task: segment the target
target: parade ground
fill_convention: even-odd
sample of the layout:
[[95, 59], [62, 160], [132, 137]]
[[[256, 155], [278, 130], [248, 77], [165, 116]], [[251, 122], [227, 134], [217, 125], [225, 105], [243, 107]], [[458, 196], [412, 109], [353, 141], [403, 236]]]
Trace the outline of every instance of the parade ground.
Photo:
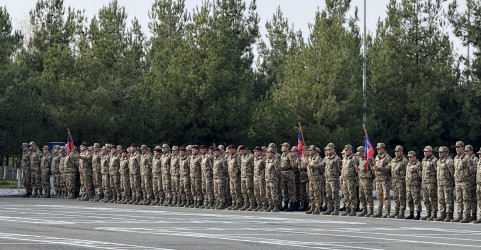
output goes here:
[[326, 249], [428, 249], [481, 248], [481, 225], [469, 224], [391, 219], [312, 215], [307, 215], [302, 212], [285, 212], [273, 213], [166, 207], [96, 203], [62, 199], [24, 198], [0, 197], [0, 249], [83, 249], [87, 248], [102, 249], [281, 249], [305, 248]]

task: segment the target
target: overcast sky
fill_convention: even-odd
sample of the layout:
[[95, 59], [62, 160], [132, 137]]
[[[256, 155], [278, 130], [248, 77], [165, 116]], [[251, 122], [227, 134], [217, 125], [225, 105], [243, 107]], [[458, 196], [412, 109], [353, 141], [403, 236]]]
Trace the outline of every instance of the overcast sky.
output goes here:
[[[301, 29], [305, 39], [309, 33], [309, 24], [314, 22], [315, 12], [319, 9], [325, 9], [325, 0], [257, 0], [258, 12], [261, 20], [260, 25], [262, 35], [265, 34], [265, 21], [270, 19], [279, 5], [285, 16], [291, 24], [294, 24], [296, 30]], [[0, 0], [0, 5], [6, 7], [12, 18], [14, 29], [22, 29], [22, 23], [26, 23], [29, 19], [28, 15], [29, 11], [35, 7], [36, 0]], [[145, 32], [148, 33], [147, 25], [149, 21], [148, 12], [152, 6], [153, 0], [118, 0], [120, 6], [125, 6], [130, 21], [134, 17], [138, 18]], [[366, 23], [368, 33], [375, 34], [376, 24], [379, 19], [383, 20], [386, 16], [386, 6], [389, 0], [367, 0], [367, 14]], [[87, 17], [90, 18], [97, 14], [99, 9], [108, 4], [111, 0], [64, 0], [64, 5], [72, 7], [76, 9], [84, 9]], [[363, 22], [363, 0], [352, 0], [351, 4], [352, 6], [350, 13], [353, 14], [356, 5], [359, 10], [358, 16], [360, 20], [359, 24], [362, 32]], [[201, 0], [185, 0], [188, 11], [196, 7], [195, 6], [201, 3]], [[458, 53], [463, 53], [465, 50], [459, 41], [452, 36], [454, 44], [457, 49]], [[462, 4], [464, 0], [458, 0]]]

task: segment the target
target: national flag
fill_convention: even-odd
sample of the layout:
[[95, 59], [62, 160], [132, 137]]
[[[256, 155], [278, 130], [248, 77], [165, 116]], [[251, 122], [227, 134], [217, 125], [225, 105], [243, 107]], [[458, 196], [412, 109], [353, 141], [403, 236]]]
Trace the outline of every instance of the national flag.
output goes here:
[[304, 143], [302, 133], [301, 127], [299, 127], [298, 138], [298, 159], [300, 159], [302, 157], [304, 149]]
[[369, 162], [370, 158], [373, 157], [374, 153], [374, 149], [373, 149], [372, 145], [368, 136], [367, 130], [366, 130], [364, 126], [365, 137], [366, 135], [365, 146], [364, 156], [366, 159], [366, 170], [368, 170]]
[[68, 129], [68, 134], [67, 145], [65, 155], [66, 157], [70, 151], [73, 150], [74, 150], [74, 146], [71, 136], [70, 132]]

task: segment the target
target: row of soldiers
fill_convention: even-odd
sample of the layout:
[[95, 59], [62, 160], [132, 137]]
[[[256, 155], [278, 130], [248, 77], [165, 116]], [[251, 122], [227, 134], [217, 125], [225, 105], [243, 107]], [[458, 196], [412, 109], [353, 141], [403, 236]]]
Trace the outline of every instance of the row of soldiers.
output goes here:
[[[53, 172], [56, 197], [76, 198], [80, 185], [82, 193], [79, 199], [84, 200], [151, 205], [160, 205], [256, 211], [307, 210], [307, 214], [318, 214], [325, 209], [324, 215], [339, 215], [340, 201], [339, 191], [342, 191], [342, 199], [346, 209], [341, 215], [462, 222], [481, 221], [476, 219], [477, 207], [476, 201], [481, 201], [481, 164], [474, 155], [472, 146], [457, 141], [454, 161], [449, 156], [449, 149], [444, 146], [439, 147], [439, 160], [434, 156], [432, 146], [424, 147], [424, 157], [420, 162], [414, 151], [409, 151], [406, 159], [402, 145], [396, 146], [394, 159], [387, 154], [384, 143], [377, 143], [375, 160], [365, 158], [364, 147], [358, 147], [355, 155], [352, 145], [345, 145], [341, 158], [335, 153], [335, 144], [329, 143], [324, 149], [325, 158], [321, 158], [321, 150], [312, 144], [303, 155], [287, 143], [282, 144], [282, 154], [277, 153], [276, 145], [272, 143], [267, 147], [255, 147], [253, 155], [244, 144], [236, 149], [234, 145], [214, 147], [191, 145], [184, 147], [170, 147], [166, 144], [154, 147], [153, 152], [145, 145], [138, 147], [134, 143], [124, 150], [121, 146], [107, 145], [102, 147], [96, 142], [91, 148], [84, 142], [80, 147], [80, 154], [73, 150], [65, 154], [65, 147], [54, 147], [54, 156], [50, 159], [47, 146], [41, 154], [34, 142], [23, 145], [22, 167], [24, 171], [24, 182], [28, 197], [33, 192], [33, 196], [40, 196], [43, 188], [45, 198], [50, 196], [50, 186], [42, 179]], [[372, 198], [373, 184], [375, 184], [378, 201], [378, 212], [374, 214], [374, 203]], [[459, 215], [453, 219], [454, 205], [453, 192], [455, 188]], [[421, 189], [427, 214], [421, 218]], [[395, 212], [391, 214], [391, 189], [394, 193]], [[406, 203], [409, 210], [409, 216], [405, 217]], [[363, 212], [356, 213], [360, 203]]]

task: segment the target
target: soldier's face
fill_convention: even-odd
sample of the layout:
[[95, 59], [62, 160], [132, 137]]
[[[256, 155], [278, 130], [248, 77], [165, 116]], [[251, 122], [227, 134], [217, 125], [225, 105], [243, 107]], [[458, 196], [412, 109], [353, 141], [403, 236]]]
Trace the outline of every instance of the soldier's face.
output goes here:
[[174, 150], [172, 153], [174, 154], [172, 155], [178, 155], [179, 153], [179, 151], [178, 150]]
[[383, 154], [385, 152], [385, 148], [381, 148], [377, 149], [378, 154]]
[[48, 149], [43, 149], [43, 153], [48, 153]]
[[206, 154], [207, 153], [207, 149], [205, 148], [201, 149], [200, 150], [201, 154]]
[[224, 149], [220, 149], [221, 154], [224, 154], [225, 152], [225, 150]]
[[86, 146], [82, 145], [81, 144], [80, 149], [82, 151], [84, 151], [88, 148]]
[[457, 149], [456, 150], [457, 154], [462, 154], [464, 151], [464, 147], [459, 146], [455, 148]]
[[273, 152], [267, 152], [266, 154], [268, 158], [272, 158], [274, 154]]
[[116, 153], [117, 151], [117, 149], [115, 148], [113, 148], [109, 151], [112, 153]]
[[230, 155], [234, 155], [235, 153], [235, 149], [233, 148], [229, 148], [228, 151]]
[[194, 148], [192, 150], [192, 154], [196, 154], [200, 151], [198, 149]]
[[122, 151], [122, 156], [125, 157], [129, 154], [128, 153], [127, 151], [123, 152]]
[[469, 156], [473, 155], [473, 151], [471, 149], [470, 151], [466, 151], [466, 154]]
[[430, 157], [432, 155], [432, 151], [424, 151], [424, 156], [426, 157]]
[[24, 152], [28, 150], [28, 146], [23, 146], [22, 148]]
[[403, 151], [399, 150], [401, 151], [395, 151], [395, 156], [397, 157], [401, 157], [403, 155]]
[[213, 155], [216, 157], [220, 156], [220, 151], [218, 150], [214, 151], [213, 150]]
[[145, 149], [141, 149], [141, 151], [143, 154], [148, 150]]
[[282, 146], [281, 148], [282, 152], [287, 152], [288, 151], [288, 147], [286, 146]]
[[160, 152], [156, 151], [154, 151], [154, 155], [156, 156], [160, 155]]
[[35, 151], [39, 148], [35, 145], [32, 145], [31, 149], [34, 151]]
[[346, 154], [345, 152], [346, 156], [350, 156], [352, 153], [353, 152], [352, 149], [346, 150]]
[[163, 147], [162, 150], [163, 153], [165, 153], [169, 151], [170, 150], [166, 147]]
[[54, 153], [58, 153], [59, 151], [59, 149], [58, 148], [54, 148]]
[[309, 155], [312, 156], [316, 154], [316, 151], [312, 150], [308, 150]]
[[184, 156], [188, 153], [185, 151], [180, 151], [179, 155], [180, 153], [180, 156]]
[[256, 150], [255, 152], [254, 150], [254, 155], [257, 156], [261, 156], [262, 154], [262, 152], [258, 150]]
[[415, 161], [416, 160], [416, 156], [409, 156], [409, 160], [411, 163]]

